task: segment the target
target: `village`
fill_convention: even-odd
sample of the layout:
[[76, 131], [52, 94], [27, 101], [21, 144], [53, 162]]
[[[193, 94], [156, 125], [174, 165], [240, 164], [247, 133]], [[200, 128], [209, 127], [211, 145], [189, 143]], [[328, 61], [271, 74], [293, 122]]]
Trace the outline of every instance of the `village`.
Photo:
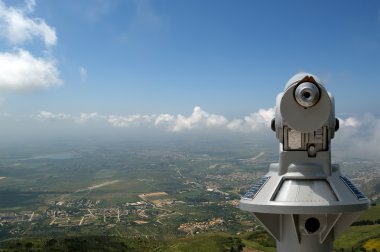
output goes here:
[[[73, 200], [51, 202], [47, 209], [43, 212], [37, 211], [6, 212], [0, 213], [0, 230], [8, 227], [10, 235], [19, 235], [23, 233], [23, 229], [21, 224], [28, 225], [33, 225], [39, 223], [47, 227], [60, 228], [91, 226], [113, 227], [119, 225], [162, 225], [171, 218], [176, 218], [185, 214], [177, 209], [192, 207], [198, 207], [194, 204], [189, 204], [171, 197], [165, 192], [153, 192], [139, 195], [140, 200], [135, 202], [127, 202], [111, 207], [103, 207], [103, 200], [92, 200], [84, 198]], [[185, 235], [195, 235], [216, 228], [223, 230], [223, 225], [227, 221], [220, 217], [216, 217], [201, 221], [197, 220], [192, 220], [185, 216], [186, 222], [178, 224], [177, 229]], [[237, 208], [239, 201], [229, 199], [228, 194], [215, 188], [207, 188], [206, 191], [216, 195], [223, 200], [212, 202], [198, 202], [199, 207], [206, 207], [214, 205]]]

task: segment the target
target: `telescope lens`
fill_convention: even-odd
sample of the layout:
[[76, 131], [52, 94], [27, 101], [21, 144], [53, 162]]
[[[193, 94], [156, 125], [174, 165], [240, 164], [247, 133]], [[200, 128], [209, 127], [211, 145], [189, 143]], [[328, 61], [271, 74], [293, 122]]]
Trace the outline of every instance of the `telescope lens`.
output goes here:
[[313, 106], [318, 102], [320, 97], [320, 93], [318, 88], [315, 84], [307, 82], [303, 82], [305, 83], [302, 83], [296, 88], [295, 93], [295, 97], [298, 104], [304, 107], [309, 107]]
[[310, 93], [306, 91], [306, 92], [303, 93], [303, 98], [305, 99], [309, 99], [311, 95]]

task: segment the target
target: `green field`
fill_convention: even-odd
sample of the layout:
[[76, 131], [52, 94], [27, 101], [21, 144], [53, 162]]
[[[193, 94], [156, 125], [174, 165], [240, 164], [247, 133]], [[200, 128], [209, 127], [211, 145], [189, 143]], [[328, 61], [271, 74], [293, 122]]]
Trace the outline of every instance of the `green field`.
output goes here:
[[[353, 248], [359, 249], [365, 241], [371, 238], [380, 237], [380, 226], [378, 223], [378, 225], [356, 226], [352, 226], [346, 230], [343, 234], [338, 237], [334, 244], [334, 248], [337, 250], [344, 249], [344, 251], [349, 251]], [[380, 249], [380, 246], [379, 248], [376, 249]]]
[[359, 217], [358, 220], [372, 220], [372, 221], [380, 219], [380, 205], [375, 205], [377, 206], [372, 206]]

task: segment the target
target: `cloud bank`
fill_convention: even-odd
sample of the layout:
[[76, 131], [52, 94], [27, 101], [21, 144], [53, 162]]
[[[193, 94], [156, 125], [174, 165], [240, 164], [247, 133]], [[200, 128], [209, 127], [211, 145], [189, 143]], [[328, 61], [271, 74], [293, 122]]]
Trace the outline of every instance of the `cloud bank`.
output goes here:
[[[109, 127], [120, 128], [118, 129], [138, 128], [143, 131], [155, 128], [176, 134], [183, 132], [206, 130], [211, 130], [221, 132], [251, 133], [260, 135], [271, 132], [270, 127], [270, 122], [273, 117], [275, 112], [273, 108], [261, 109], [242, 118], [229, 119], [224, 116], [207, 112], [198, 106], [195, 106], [189, 115], [176, 114], [154, 114], [146, 115], [142, 114], [126, 115], [103, 115], [97, 112], [89, 113], [81, 113], [77, 115], [62, 113], [54, 113], [46, 111], [42, 111], [32, 117], [39, 121], [44, 122], [63, 122], [82, 125], [86, 125], [87, 130], [91, 128], [91, 124], [102, 124]], [[380, 155], [380, 148], [377, 147], [380, 140], [380, 118], [374, 116], [370, 114], [364, 114], [364, 115], [339, 118], [340, 124], [340, 128], [332, 141], [333, 155], [346, 158], [378, 158]]]
[[[59, 77], [59, 73], [54, 60], [46, 56], [42, 57], [34, 56], [31, 52], [26, 49], [21, 47], [28, 43], [32, 43], [36, 39], [42, 40], [45, 47], [48, 52], [57, 42], [57, 38], [55, 29], [47, 24], [42, 18], [29, 17], [34, 11], [36, 4], [35, 0], [26, 0], [23, 8], [9, 7], [2, 1], [0, 0], [0, 37], [8, 43], [13, 48], [7, 51], [0, 52], [0, 89], [18, 91], [36, 89], [42, 89], [61, 85], [62, 81]], [[44, 50], [43, 54], [47, 54]]]
[[56, 113], [56, 114], [51, 112], [45, 111], [40, 111], [36, 116], [32, 116], [35, 118], [41, 121], [58, 121], [72, 119], [72, 116], [68, 114], [60, 113]]
[[180, 114], [176, 115], [168, 114], [157, 114], [145, 115], [141, 114], [127, 115], [102, 115], [96, 112], [90, 113], [81, 113], [77, 116], [63, 113], [55, 113], [44, 111], [39, 112], [34, 118], [45, 121], [71, 120], [72, 122], [82, 124], [92, 122], [104, 122], [113, 127], [123, 128], [136, 127], [153, 127], [162, 128], [168, 131], [175, 132], [180, 132], [198, 129], [222, 129], [231, 131], [250, 132], [259, 131], [263, 129], [269, 129], [271, 120], [274, 116], [274, 108], [265, 109], [261, 109], [257, 112], [251, 114], [241, 119], [234, 119], [230, 120], [223, 116], [206, 112], [200, 106], [195, 106], [191, 114], [187, 116]]
[[370, 114], [366, 114], [359, 116], [355, 117], [339, 118], [340, 124], [340, 128], [335, 137], [333, 141], [333, 146], [339, 147], [335, 149], [340, 151], [341, 156], [346, 156], [348, 152], [348, 155], [353, 158], [358, 157], [380, 158], [380, 150], [379, 146], [380, 138], [380, 118], [374, 116]]

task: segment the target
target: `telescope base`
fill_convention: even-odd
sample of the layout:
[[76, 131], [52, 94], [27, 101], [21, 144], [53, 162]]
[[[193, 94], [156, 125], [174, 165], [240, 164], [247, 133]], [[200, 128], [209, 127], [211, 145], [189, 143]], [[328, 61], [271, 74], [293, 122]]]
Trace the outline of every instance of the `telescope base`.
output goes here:
[[[277, 240], [276, 241], [277, 252], [329, 252], [333, 250], [333, 240], [334, 242], [333, 232], [329, 232], [323, 241], [321, 241], [321, 237], [319, 231], [314, 234], [302, 234], [299, 229], [299, 228], [295, 226], [294, 219], [293, 215], [282, 215], [282, 237], [281, 241]], [[290, 228], [293, 226], [295, 228]]]

